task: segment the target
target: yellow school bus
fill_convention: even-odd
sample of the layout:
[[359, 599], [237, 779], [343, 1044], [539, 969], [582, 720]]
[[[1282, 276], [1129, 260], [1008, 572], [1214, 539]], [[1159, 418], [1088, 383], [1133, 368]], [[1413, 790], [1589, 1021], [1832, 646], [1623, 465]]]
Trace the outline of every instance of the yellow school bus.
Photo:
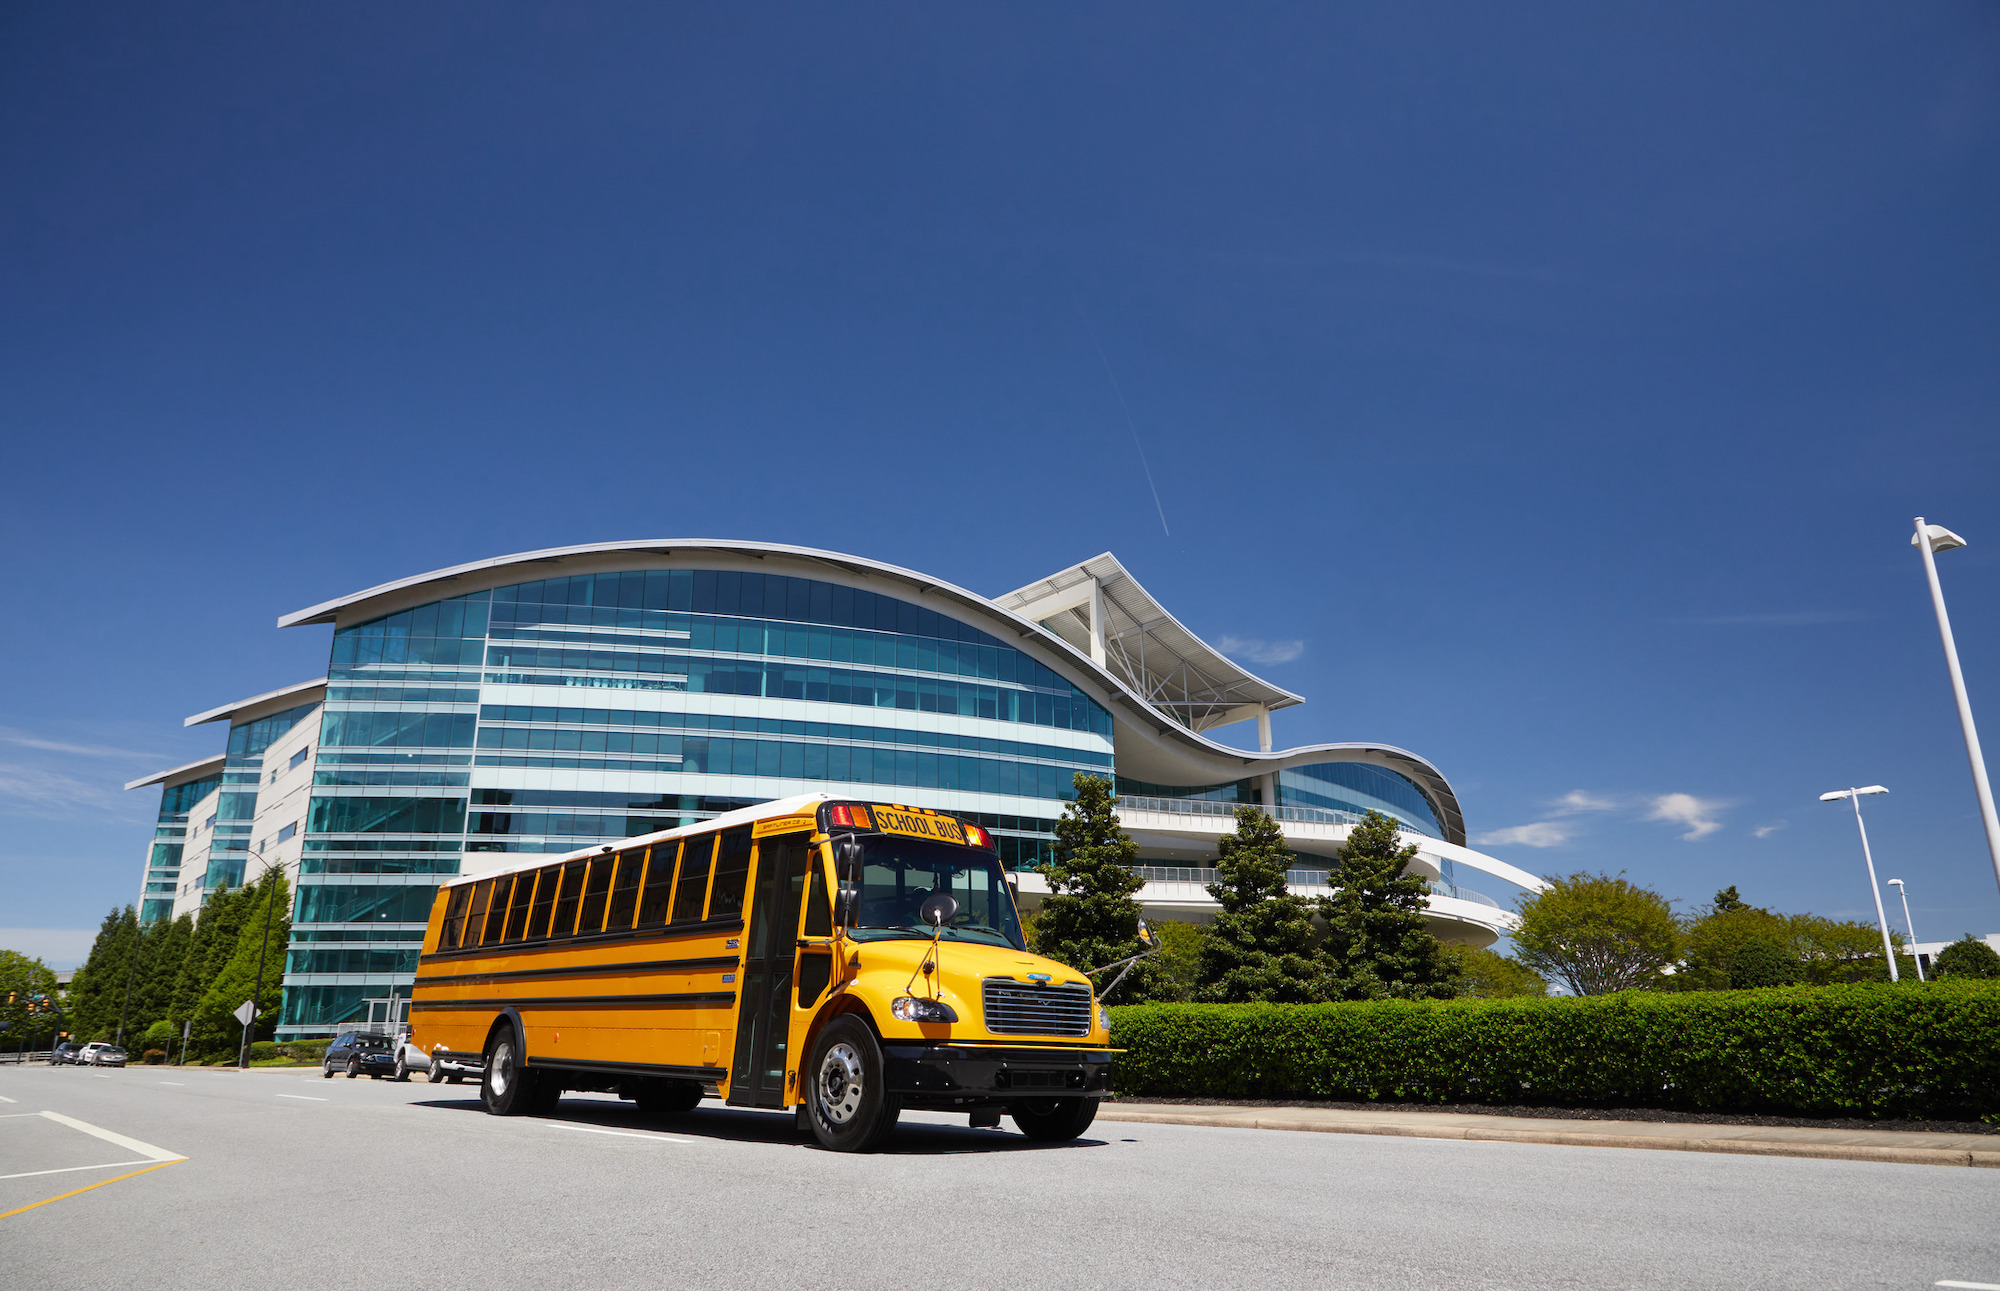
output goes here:
[[435, 1058], [483, 1063], [482, 1096], [492, 1114], [546, 1113], [566, 1091], [614, 1092], [651, 1114], [688, 1113], [707, 1095], [735, 1106], [790, 1109], [825, 1147], [856, 1152], [880, 1145], [904, 1108], [967, 1113], [973, 1126], [997, 1126], [1003, 1113], [1035, 1139], [1070, 1140], [1087, 1129], [1110, 1085], [1109, 1021], [1084, 974], [1025, 950], [1014, 899], [991, 838], [981, 827], [931, 810], [814, 795], [782, 799], [704, 822], [446, 883], [434, 904], [415, 979], [410, 1016], [411, 1040]]

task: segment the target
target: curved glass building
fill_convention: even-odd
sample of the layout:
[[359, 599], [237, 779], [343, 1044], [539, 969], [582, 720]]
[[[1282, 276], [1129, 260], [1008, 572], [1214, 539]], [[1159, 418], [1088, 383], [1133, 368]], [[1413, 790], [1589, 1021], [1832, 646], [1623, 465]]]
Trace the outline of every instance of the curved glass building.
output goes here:
[[[599, 544], [524, 553], [403, 579], [284, 616], [279, 626], [332, 626], [327, 676], [190, 717], [231, 724], [226, 754], [134, 782], [164, 789], [143, 895], [148, 920], [197, 907], [205, 892], [283, 864], [298, 887], [280, 1035], [317, 1035], [394, 1015], [407, 990], [438, 877], [512, 863], [508, 853], [561, 852], [704, 819], [736, 807], [807, 791], [846, 794], [950, 810], [991, 829], [1009, 866], [1027, 872], [1050, 859], [1053, 829], [1079, 770], [1116, 779], [1125, 826], [1141, 844], [1146, 903], [1167, 918], [1207, 919], [1215, 842], [1239, 802], [1262, 805], [1280, 820], [1299, 858], [1292, 880], [1309, 891], [1325, 881], [1326, 860], [1366, 810], [1395, 816], [1434, 881], [1432, 920], [1441, 936], [1487, 945], [1507, 927], [1514, 888], [1540, 886], [1532, 876], [1467, 849], [1458, 804], [1443, 776], [1418, 756], [1384, 744], [1342, 744], [1273, 751], [1269, 714], [1301, 699], [1244, 671], [1175, 622], [1109, 554], [990, 600], [919, 573], [836, 553], [750, 542], [694, 540]], [[1205, 731], [1256, 720], [1257, 753], [1214, 742]], [[1027, 907], [1046, 890], [1030, 871], [1019, 883]]]

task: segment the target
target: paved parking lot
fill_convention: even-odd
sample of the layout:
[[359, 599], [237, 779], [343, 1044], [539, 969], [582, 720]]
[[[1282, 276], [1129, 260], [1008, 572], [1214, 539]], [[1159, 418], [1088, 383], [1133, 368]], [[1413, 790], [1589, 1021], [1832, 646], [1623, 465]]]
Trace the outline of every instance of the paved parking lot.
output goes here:
[[884, 1154], [833, 1155], [796, 1139], [789, 1116], [705, 1107], [675, 1121], [649, 1122], [615, 1098], [572, 1096], [548, 1119], [487, 1117], [471, 1087], [320, 1079], [316, 1073], [1, 1068], [0, 1257], [10, 1286], [99, 1288], [140, 1278], [191, 1288], [339, 1280], [438, 1288], [837, 1287], [1494, 1287], [1930, 1287], [1941, 1281], [2000, 1285], [2000, 1171], [1101, 1122], [1079, 1143], [1051, 1147], [933, 1114], [910, 1115]]

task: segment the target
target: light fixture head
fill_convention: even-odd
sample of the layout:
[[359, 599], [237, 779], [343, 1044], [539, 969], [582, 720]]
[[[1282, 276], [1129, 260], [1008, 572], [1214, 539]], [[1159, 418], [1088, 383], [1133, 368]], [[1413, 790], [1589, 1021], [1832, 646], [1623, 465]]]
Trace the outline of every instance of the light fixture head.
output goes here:
[[[1927, 523], [1922, 526], [1921, 535], [1929, 540], [1930, 548], [1933, 553], [1946, 551], [1967, 546], [1966, 540], [1942, 526]], [[1911, 539], [1911, 545], [1915, 546], [1919, 545], [1919, 536], [1914, 532]]]
[[1899, 878], [1892, 878], [1886, 881], [1890, 885], [1895, 886], [1901, 889], [1905, 886], [1904, 881]]
[[1857, 796], [1884, 794], [1890, 792], [1885, 787], [1877, 785], [1844, 790], [1828, 792], [1819, 796], [1819, 801], [1838, 801]]

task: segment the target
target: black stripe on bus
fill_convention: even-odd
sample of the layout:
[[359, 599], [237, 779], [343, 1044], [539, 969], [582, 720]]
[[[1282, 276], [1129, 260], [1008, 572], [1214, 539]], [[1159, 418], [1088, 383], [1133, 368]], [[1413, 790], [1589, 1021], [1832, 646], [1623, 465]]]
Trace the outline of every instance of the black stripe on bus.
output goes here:
[[495, 1009], [511, 1006], [520, 1009], [570, 1009], [698, 1007], [705, 1005], [733, 1005], [736, 998], [735, 992], [687, 992], [668, 994], [550, 997], [529, 999], [509, 997], [469, 1000], [414, 1001], [411, 1006], [412, 1012]]
[[705, 1082], [718, 1082], [727, 1076], [727, 1070], [719, 1067], [697, 1067], [603, 1061], [578, 1061], [530, 1057], [528, 1063], [534, 1067], [623, 1075], [655, 1076], [697, 1080]]
[[609, 942], [667, 939], [702, 934], [717, 934], [743, 931], [744, 921], [739, 918], [706, 921], [638, 930], [622, 930], [548, 939], [504, 941], [446, 951], [435, 951], [421, 955], [420, 963], [497, 954], [531, 953], [582, 945], [591, 945]]
[[432, 976], [419, 975], [414, 983], [415, 987], [568, 977], [612, 975], [623, 973], [667, 972], [736, 967], [740, 962], [740, 956], [728, 956], [640, 962], [525, 969]]

